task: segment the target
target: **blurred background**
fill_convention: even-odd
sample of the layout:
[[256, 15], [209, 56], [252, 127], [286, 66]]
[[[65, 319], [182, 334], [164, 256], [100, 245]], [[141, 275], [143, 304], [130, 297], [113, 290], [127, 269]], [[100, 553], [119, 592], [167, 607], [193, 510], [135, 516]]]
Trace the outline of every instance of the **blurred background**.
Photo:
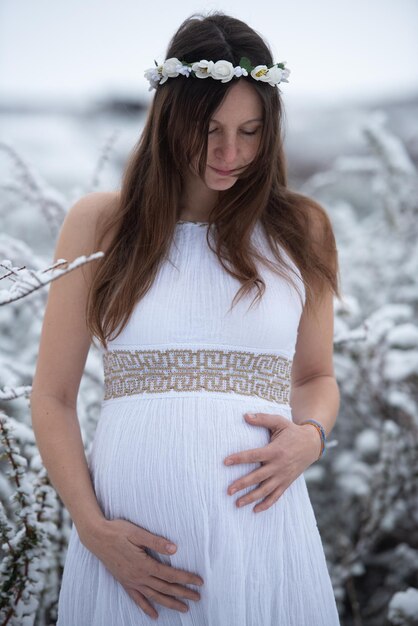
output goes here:
[[[332, 220], [339, 254], [342, 300], [335, 299], [334, 363], [341, 394], [341, 407], [327, 454], [305, 474], [323, 542], [343, 626], [418, 625], [418, 36], [418, 2], [414, 0], [278, 0], [203, 2], [199, 0], [147, 3], [136, 0], [0, 1], [0, 306], [0, 341], [0, 570], [5, 582], [0, 585], [0, 624], [48, 626], [55, 623], [58, 593], [71, 521], [44, 472], [31, 426], [29, 402], [55, 242], [67, 210], [85, 192], [119, 189], [122, 170], [140, 135], [151, 97], [143, 71], [164, 60], [167, 44], [182, 21], [193, 13], [220, 10], [247, 22], [269, 42], [276, 61], [286, 61], [291, 71], [289, 82], [279, 85], [285, 109], [284, 137], [290, 187], [321, 202]], [[96, 349], [90, 350], [79, 394], [77, 412], [88, 455], [104, 395], [101, 357]]]
[[359, 127], [364, 114], [377, 107], [388, 112], [390, 126], [404, 140], [415, 160], [418, 152], [416, 132], [418, 81], [417, 61], [418, 55], [418, 3], [414, 0], [348, 0], [250, 1], [200, 2], [196, 0], [183, 0], [176, 2], [147, 3], [136, 0], [76, 0], [54, 3], [49, 0], [1, 0], [0, 9], [0, 128], [2, 140], [13, 144], [50, 182], [67, 191], [87, 180], [92, 173], [92, 164], [103, 146], [113, 137], [113, 154], [100, 188], [117, 187], [122, 162], [140, 134], [145, 110], [152, 97], [143, 73], [157, 61], [164, 61], [167, 43], [183, 19], [195, 12], [220, 10], [246, 21], [270, 43], [276, 61], [285, 60], [291, 70], [290, 83], [280, 86], [287, 116], [286, 139], [290, 180], [296, 185], [331, 162], [338, 155], [363, 148]]

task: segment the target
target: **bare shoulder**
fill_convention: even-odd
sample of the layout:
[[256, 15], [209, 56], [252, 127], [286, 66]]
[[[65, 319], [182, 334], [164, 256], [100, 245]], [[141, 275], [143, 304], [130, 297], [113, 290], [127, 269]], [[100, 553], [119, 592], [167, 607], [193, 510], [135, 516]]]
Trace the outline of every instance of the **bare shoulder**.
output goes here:
[[331, 231], [332, 233], [332, 227], [330, 218], [325, 208], [317, 201], [311, 198], [306, 198], [307, 202], [305, 203], [308, 218], [310, 233], [313, 242], [322, 245], [329, 237]]
[[[102, 260], [99, 258], [62, 275], [50, 285], [44, 317], [35, 374], [32, 387], [32, 399], [44, 395], [50, 395], [75, 408], [79, 385], [92, 339], [86, 321], [86, 306], [91, 284], [97, 265]], [[101, 250], [106, 253], [107, 242], [100, 246], [100, 250], [96, 249], [96, 231], [101, 223], [116, 212], [119, 204], [119, 194], [112, 192], [95, 192], [84, 196], [74, 203], [68, 211], [61, 227], [55, 247], [54, 260], [63, 259], [69, 263], [82, 256], [88, 256]]]
[[[73, 205], [69, 210], [62, 226], [61, 233], [65, 232], [66, 237], [70, 240], [73, 240], [76, 246], [84, 250], [80, 253], [92, 253], [94, 244], [101, 227], [116, 214], [119, 206], [120, 196], [120, 192], [92, 192], [82, 197], [77, 201]], [[104, 242], [105, 247], [109, 243], [112, 233], [108, 233], [111, 235]]]
[[[304, 307], [299, 324], [295, 353], [292, 366], [292, 386], [296, 387], [304, 382], [317, 376], [334, 376], [333, 361], [333, 339], [334, 327], [333, 292], [328, 287], [324, 289], [324, 280], [318, 282], [311, 278], [311, 285], [315, 294], [313, 308]], [[306, 211], [310, 242], [323, 268], [328, 268], [330, 274], [334, 273], [336, 266], [336, 252], [335, 241], [331, 221], [325, 209], [313, 199], [305, 197], [304, 204]]]
[[331, 271], [336, 272], [338, 263], [337, 258], [337, 249], [335, 236], [331, 219], [327, 211], [322, 205], [312, 198], [306, 198], [306, 207], [308, 220], [309, 234], [312, 246], [321, 262], [324, 266], [329, 267]]

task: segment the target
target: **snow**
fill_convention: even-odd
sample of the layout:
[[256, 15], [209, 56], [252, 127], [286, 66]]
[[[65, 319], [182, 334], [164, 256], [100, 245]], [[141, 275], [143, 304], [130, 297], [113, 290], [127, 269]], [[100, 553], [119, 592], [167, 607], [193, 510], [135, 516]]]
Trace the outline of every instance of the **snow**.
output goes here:
[[366, 429], [357, 435], [355, 442], [355, 447], [361, 458], [366, 460], [374, 457], [379, 452], [380, 448], [380, 438], [378, 433], [374, 430], [369, 428], [370, 429]]
[[396, 626], [412, 626], [418, 624], [418, 589], [413, 588], [409, 588], [405, 591], [396, 593], [391, 600], [389, 605], [388, 618], [391, 623]]
[[408, 378], [418, 375], [418, 351], [400, 350], [393, 349], [387, 352], [384, 364], [384, 375], [387, 380], [394, 382], [399, 382]]
[[[404, 324], [400, 324], [389, 331], [387, 335], [387, 342], [391, 347], [405, 349], [418, 348], [418, 326], [411, 323]], [[417, 270], [418, 272], [418, 265]]]
[[[8, 290], [0, 290], [0, 305], [10, 303], [30, 294], [41, 287], [85, 264], [105, 255], [101, 250], [86, 257], [85, 255], [78, 257], [69, 263], [66, 268], [60, 268], [56, 266], [67, 263], [67, 259], [58, 259], [53, 266], [41, 270], [27, 269], [23, 269], [17, 266], [12, 267], [11, 262], [2, 262], [9, 269], [13, 276], [13, 282]], [[51, 273], [46, 274], [47, 270]]]

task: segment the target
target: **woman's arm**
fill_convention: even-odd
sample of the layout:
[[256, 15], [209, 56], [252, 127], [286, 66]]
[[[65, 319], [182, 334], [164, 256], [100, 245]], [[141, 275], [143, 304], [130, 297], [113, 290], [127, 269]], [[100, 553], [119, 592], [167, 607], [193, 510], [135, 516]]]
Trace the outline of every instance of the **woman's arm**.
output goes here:
[[[94, 264], [98, 261], [90, 263], [63, 276], [50, 284], [31, 395], [31, 405], [32, 423], [38, 448], [49, 477], [67, 509], [82, 539], [86, 540], [105, 519], [93, 491], [76, 411], [78, 390], [91, 342], [85, 321], [85, 305]], [[93, 193], [82, 198], [70, 209], [61, 228], [55, 251], [54, 260], [61, 258], [71, 261], [79, 256], [93, 254], [94, 236], [98, 221], [114, 200], [114, 193]]]
[[65, 404], [58, 398], [48, 395], [47, 390], [43, 391], [38, 387], [31, 399], [32, 422], [39, 451], [50, 480], [56, 490], [59, 494], [73, 521], [82, 542], [88, 548], [93, 548], [92, 542], [96, 536], [101, 525], [106, 521], [95, 496], [93, 489], [86, 459], [78, 420], [75, 407]]
[[[333, 340], [334, 326], [333, 295], [331, 291], [327, 291], [322, 297], [320, 303], [316, 305], [316, 316], [312, 313], [308, 315], [306, 309], [302, 314], [298, 330], [298, 335], [292, 367], [290, 402], [292, 410], [293, 422], [298, 423], [308, 419], [313, 419], [320, 422], [328, 436], [334, 426], [339, 411], [340, 401], [340, 394], [333, 367]], [[314, 426], [305, 426], [306, 430], [311, 432], [313, 445], [320, 448], [319, 434]]]

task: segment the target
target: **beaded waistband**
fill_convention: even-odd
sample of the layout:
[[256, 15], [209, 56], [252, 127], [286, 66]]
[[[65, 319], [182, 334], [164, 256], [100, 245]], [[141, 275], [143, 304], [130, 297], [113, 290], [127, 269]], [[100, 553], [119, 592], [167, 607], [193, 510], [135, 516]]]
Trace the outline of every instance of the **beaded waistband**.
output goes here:
[[256, 353], [223, 349], [171, 349], [161, 350], [110, 350], [103, 354], [105, 385], [104, 400], [145, 393], [158, 393], [170, 391], [200, 391], [234, 393], [249, 396], [257, 396], [263, 399], [284, 404], [289, 404], [290, 388], [290, 377], [292, 361], [283, 356], [267, 353]]

